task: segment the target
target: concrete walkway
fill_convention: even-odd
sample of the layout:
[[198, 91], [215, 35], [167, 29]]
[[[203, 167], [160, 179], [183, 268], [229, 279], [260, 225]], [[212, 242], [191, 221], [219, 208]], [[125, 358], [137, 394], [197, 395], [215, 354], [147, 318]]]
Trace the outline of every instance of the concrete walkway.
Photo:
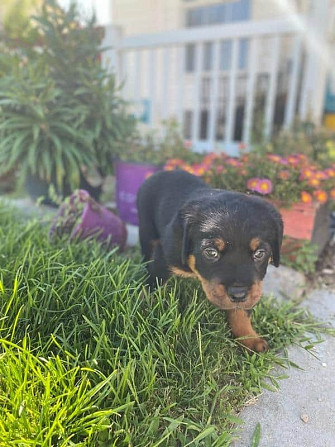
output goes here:
[[[299, 365], [302, 370], [292, 367], [288, 370], [280, 370], [281, 373], [289, 375], [288, 379], [280, 380], [280, 389], [277, 393], [265, 390], [255, 403], [245, 408], [238, 416], [245, 422], [239, 434], [240, 438], [230, 445], [233, 447], [251, 447], [252, 436], [258, 422], [261, 426], [261, 435], [259, 447], [335, 447], [335, 337], [325, 336], [325, 341], [312, 350], [313, 355], [309, 352], [293, 346], [289, 350], [289, 357], [291, 361]], [[309, 293], [301, 304], [310, 310], [315, 317], [335, 327], [335, 291], [317, 290]]]

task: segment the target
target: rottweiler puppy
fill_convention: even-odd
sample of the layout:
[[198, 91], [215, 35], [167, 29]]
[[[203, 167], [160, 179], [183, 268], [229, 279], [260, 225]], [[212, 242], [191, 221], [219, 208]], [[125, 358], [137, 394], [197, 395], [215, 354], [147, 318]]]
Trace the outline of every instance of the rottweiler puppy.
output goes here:
[[198, 278], [207, 297], [215, 306], [227, 311], [228, 319], [233, 335], [241, 338], [241, 342], [249, 349], [262, 353], [268, 349], [267, 342], [256, 333], [251, 324], [252, 309], [261, 297], [263, 280], [269, 263], [279, 266], [283, 227], [281, 216], [271, 204], [260, 198], [240, 193], [211, 188], [197, 177], [183, 171], [166, 171], [155, 174], [143, 183], [138, 194], [139, 234], [142, 253], [149, 272], [149, 283], [153, 288], [158, 282], [165, 282], [173, 273], [182, 277]]

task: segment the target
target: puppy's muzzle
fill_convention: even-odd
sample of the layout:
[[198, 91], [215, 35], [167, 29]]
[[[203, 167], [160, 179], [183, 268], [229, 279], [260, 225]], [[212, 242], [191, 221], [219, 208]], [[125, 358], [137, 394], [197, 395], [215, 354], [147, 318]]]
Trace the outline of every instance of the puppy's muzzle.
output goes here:
[[244, 302], [247, 298], [248, 289], [247, 287], [239, 286], [230, 286], [227, 288], [227, 292], [231, 301], [236, 303], [239, 302]]

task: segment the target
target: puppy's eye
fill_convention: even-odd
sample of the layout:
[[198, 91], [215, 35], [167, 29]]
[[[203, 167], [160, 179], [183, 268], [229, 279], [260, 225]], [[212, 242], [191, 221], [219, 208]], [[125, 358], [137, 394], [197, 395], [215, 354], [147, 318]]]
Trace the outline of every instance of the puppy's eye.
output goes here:
[[219, 253], [216, 249], [212, 248], [207, 248], [203, 250], [203, 253], [206, 258], [213, 261], [218, 259], [219, 257]]
[[256, 250], [253, 254], [253, 258], [256, 260], [261, 260], [265, 257], [266, 253], [265, 250], [259, 249], [260, 250]]

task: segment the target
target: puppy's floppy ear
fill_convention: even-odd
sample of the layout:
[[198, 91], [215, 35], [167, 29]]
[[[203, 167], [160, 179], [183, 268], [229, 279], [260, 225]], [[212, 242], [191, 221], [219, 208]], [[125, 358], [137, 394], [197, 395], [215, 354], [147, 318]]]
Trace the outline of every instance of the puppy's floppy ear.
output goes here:
[[179, 211], [178, 216], [179, 236], [181, 240], [181, 261], [184, 266], [188, 266], [188, 256], [190, 252], [191, 248], [191, 234], [194, 222], [197, 220], [198, 201], [189, 203], [183, 208]]
[[182, 245], [181, 256], [181, 260], [183, 265], [187, 265], [187, 261], [189, 250], [189, 244], [190, 246], [189, 239], [189, 224], [187, 220], [187, 219], [184, 218], [183, 226]]
[[281, 217], [279, 213], [275, 210], [274, 220], [275, 232], [273, 240], [271, 245], [272, 251], [272, 263], [275, 267], [279, 267], [280, 261], [280, 251], [282, 242], [283, 234], [283, 222]]

